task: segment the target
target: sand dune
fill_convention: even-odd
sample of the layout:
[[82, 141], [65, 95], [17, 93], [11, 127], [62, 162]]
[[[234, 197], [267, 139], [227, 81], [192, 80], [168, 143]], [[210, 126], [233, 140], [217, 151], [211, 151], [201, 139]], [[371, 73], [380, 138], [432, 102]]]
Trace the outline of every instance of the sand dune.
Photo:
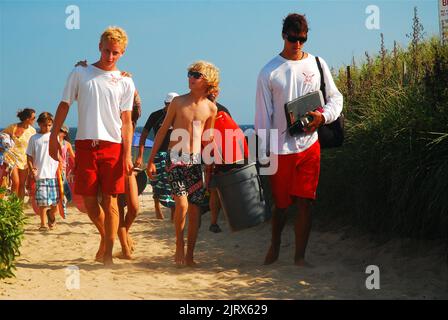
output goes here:
[[[379, 246], [368, 241], [368, 238], [346, 238], [343, 232], [325, 232], [314, 230], [309, 241], [308, 258], [315, 268], [300, 268], [293, 265], [294, 236], [291, 223], [286, 226], [279, 261], [270, 266], [263, 266], [262, 262], [269, 244], [270, 234], [270, 224], [265, 223], [253, 228], [233, 233], [229, 229], [223, 216], [219, 216], [223, 233], [215, 234], [208, 231], [210, 213], [204, 214], [198, 239], [195, 257], [201, 268], [177, 268], [173, 263], [174, 245], [174, 228], [169, 219], [155, 220], [152, 197], [148, 191], [140, 197], [141, 212], [131, 231], [136, 243], [136, 250], [132, 261], [115, 259], [115, 265], [109, 269], [93, 260], [97, 248], [99, 236], [87, 216], [71, 207], [66, 220], [58, 220], [57, 228], [45, 234], [37, 231], [38, 219], [29, 208], [26, 213], [30, 217], [20, 255], [17, 260], [16, 278], [0, 280], [0, 299], [448, 299], [448, 268], [440, 247], [428, 242], [416, 244], [405, 239], [395, 240]], [[367, 290], [365, 284], [367, 276], [365, 272], [367, 265], [377, 265], [380, 269], [380, 290]], [[74, 274], [70, 266], [76, 266], [79, 270], [79, 289], [73, 287], [69, 279]], [[119, 250], [118, 240], [115, 249]]]

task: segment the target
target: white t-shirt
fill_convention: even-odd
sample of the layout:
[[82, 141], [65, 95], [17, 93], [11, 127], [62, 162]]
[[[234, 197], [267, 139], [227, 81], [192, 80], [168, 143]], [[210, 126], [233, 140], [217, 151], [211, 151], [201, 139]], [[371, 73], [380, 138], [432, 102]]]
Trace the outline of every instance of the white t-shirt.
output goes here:
[[36, 179], [43, 179], [56, 178], [57, 171], [59, 162], [54, 160], [49, 154], [49, 148], [50, 132], [44, 134], [38, 133], [32, 136], [29, 141], [26, 152], [26, 154], [33, 158], [33, 164], [37, 169], [37, 175]]
[[[319, 139], [316, 131], [310, 134], [301, 134], [297, 136], [292, 136], [286, 131], [287, 125], [284, 108], [284, 104], [296, 98], [306, 94], [320, 89], [320, 83], [321, 79], [315, 56], [309, 54], [306, 58], [298, 61], [288, 60], [279, 55], [270, 61], [260, 72], [257, 82], [256, 101], [255, 130], [263, 129], [267, 129], [267, 145], [261, 147], [262, 152], [268, 150], [275, 154], [289, 154], [302, 152], [308, 148]], [[343, 97], [337, 88], [334, 82], [330, 71], [327, 64], [323, 59], [319, 57], [321, 63], [326, 89], [327, 104], [323, 106], [324, 110], [323, 114], [327, 124], [336, 120], [339, 116], [342, 110], [343, 102]], [[269, 133], [269, 129], [278, 129], [277, 139], [271, 138]]]
[[89, 64], [87, 67], [77, 66], [71, 73], [68, 78], [63, 94], [62, 100], [70, 105], [76, 100], [78, 101], [78, 123], [76, 140], [94, 139], [108, 141], [118, 143], [122, 143], [121, 130], [122, 125], [121, 116], [121, 112], [126, 111], [132, 111], [135, 87], [133, 81], [130, 77], [122, 77], [120, 71], [105, 71]]

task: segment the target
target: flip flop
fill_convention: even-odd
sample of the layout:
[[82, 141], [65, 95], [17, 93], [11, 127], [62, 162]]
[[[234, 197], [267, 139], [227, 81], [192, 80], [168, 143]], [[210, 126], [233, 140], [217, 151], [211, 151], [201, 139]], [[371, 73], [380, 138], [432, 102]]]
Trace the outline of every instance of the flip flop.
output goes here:
[[48, 231], [48, 227], [46, 226], [40, 226], [38, 230], [38, 231], [43, 232], [44, 232]]
[[[136, 177], [137, 187], [138, 191], [138, 195], [142, 194], [146, 187], [148, 182], [148, 178], [145, 171], [143, 170], [138, 170], [139, 171], [138, 172], [135, 177]], [[123, 207], [127, 206], [126, 199], [124, 194], [119, 194], [118, 197], [118, 201], [119, 205]], [[137, 170], [134, 169], [136, 172]]]
[[145, 189], [148, 183], [148, 178], [146, 172], [142, 170], [143, 171], [138, 172], [138, 173], [136, 176], [137, 185], [138, 189], [138, 195], [141, 195]]

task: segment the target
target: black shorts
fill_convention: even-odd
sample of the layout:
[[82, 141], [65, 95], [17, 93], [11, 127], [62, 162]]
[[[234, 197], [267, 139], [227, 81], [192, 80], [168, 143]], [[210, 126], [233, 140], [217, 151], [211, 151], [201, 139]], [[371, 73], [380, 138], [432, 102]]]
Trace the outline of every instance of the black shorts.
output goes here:
[[[192, 162], [184, 161], [186, 162], [171, 162], [171, 154], [168, 159], [166, 169], [168, 176], [168, 181], [171, 187], [172, 196], [187, 196], [189, 202], [196, 205], [202, 204], [205, 196], [205, 190], [203, 180], [203, 174], [202, 165]], [[195, 155], [191, 155], [191, 159], [193, 159]]]

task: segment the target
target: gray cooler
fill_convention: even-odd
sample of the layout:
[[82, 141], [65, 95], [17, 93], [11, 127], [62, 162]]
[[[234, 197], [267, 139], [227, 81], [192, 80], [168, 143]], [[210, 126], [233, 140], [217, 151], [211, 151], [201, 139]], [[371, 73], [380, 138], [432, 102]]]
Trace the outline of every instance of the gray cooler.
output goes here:
[[240, 168], [234, 169], [225, 173], [217, 174], [215, 177], [217, 185], [217, 189], [221, 200], [223, 210], [232, 231], [236, 231], [255, 226], [267, 220], [270, 216], [270, 212], [267, 207], [260, 178], [257, 172], [255, 163]]

